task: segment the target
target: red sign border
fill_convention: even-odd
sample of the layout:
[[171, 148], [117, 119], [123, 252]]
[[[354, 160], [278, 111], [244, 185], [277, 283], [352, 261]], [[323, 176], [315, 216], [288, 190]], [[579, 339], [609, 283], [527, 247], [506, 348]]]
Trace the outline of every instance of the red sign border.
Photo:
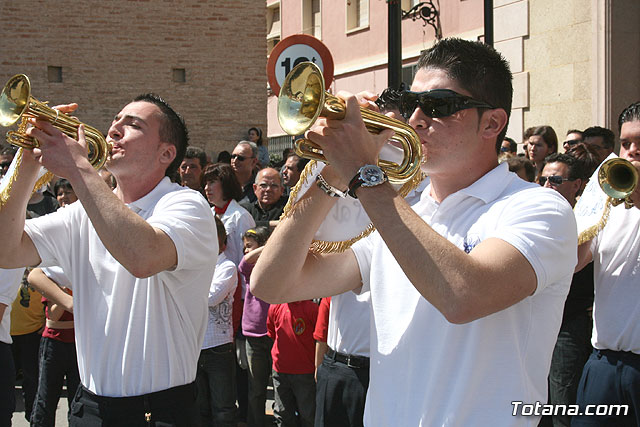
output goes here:
[[333, 82], [334, 72], [334, 64], [332, 56], [328, 48], [318, 39], [310, 35], [304, 34], [296, 34], [287, 37], [276, 44], [270, 55], [266, 66], [267, 76], [271, 89], [274, 94], [279, 94], [281, 88], [276, 79], [275, 72], [276, 61], [284, 50], [289, 47], [297, 44], [308, 45], [318, 52], [323, 64], [323, 75], [327, 88]]

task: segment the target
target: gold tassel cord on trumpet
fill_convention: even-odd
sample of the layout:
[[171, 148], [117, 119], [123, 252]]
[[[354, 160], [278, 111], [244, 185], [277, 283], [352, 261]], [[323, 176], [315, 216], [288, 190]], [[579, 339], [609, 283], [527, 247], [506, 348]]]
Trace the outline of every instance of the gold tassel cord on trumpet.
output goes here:
[[599, 221], [595, 224], [584, 230], [579, 234], [578, 239], [578, 245], [580, 245], [591, 240], [597, 236], [599, 232], [603, 229], [607, 222], [609, 217], [610, 211], [612, 204], [612, 198], [609, 196], [606, 201], [604, 210], [602, 215]]
[[[313, 240], [310, 246], [310, 251], [317, 253], [342, 253], [352, 246], [357, 241], [371, 234], [375, 229], [374, 224], [370, 223], [367, 227], [355, 237], [340, 241], [335, 241]], [[308, 180], [311, 176], [313, 171], [317, 166], [317, 160], [311, 160], [304, 169], [297, 184], [291, 190], [289, 198], [283, 210], [280, 220], [287, 218], [291, 215], [297, 204], [296, 200], [299, 192], [303, 185], [307, 184]], [[426, 176], [423, 172], [419, 172], [401, 186], [398, 193], [401, 197], [405, 197], [414, 189], [419, 185]]]

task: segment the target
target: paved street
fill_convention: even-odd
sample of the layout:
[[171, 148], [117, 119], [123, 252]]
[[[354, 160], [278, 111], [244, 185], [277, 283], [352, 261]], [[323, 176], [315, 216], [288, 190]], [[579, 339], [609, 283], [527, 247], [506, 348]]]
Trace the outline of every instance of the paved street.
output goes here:
[[[24, 404], [21, 388], [19, 382], [16, 387], [16, 410], [13, 415], [12, 420], [12, 427], [29, 427], [29, 422], [25, 419]], [[67, 417], [67, 400], [66, 387], [58, 404], [58, 409], [56, 412], [56, 427], [64, 427], [68, 426]]]

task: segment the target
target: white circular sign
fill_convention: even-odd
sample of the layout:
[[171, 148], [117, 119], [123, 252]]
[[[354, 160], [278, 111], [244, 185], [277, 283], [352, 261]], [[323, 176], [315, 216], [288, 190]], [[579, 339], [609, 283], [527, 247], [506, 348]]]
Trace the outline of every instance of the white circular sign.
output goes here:
[[282, 86], [286, 76], [295, 66], [302, 62], [313, 62], [324, 72], [323, 62], [319, 54], [315, 49], [308, 45], [302, 44], [294, 44], [284, 49], [278, 57], [277, 57], [275, 65], [275, 76], [279, 86]]

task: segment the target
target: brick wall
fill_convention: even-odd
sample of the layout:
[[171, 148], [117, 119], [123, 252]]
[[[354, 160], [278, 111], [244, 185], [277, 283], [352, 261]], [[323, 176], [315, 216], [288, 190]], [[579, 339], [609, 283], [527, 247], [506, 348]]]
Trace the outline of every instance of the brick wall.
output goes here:
[[[115, 0], [58, 1], [42, 0], [21, 1], [8, 0], [0, 2], [0, 37], [3, 41], [0, 53], [0, 86], [14, 74], [23, 73], [30, 77], [33, 96], [52, 105], [71, 102], [79, 103], [78, 118], [106, 133], [112, 118], [129, 100], [140, 93], [155, 92], [165, 98], [185, 119], [189, 128], [192, 144], [201, 147], [214, 156], [222, 149], [230, 150], [252, 125], [266, 129], [266, 78], [265, 3], [259, 0], [157, 0], [149, 1]], [[48, 82], [48, 66], [62, 67], [62, 83]], [[185, 69], [186, 82], [182, 83], [173, 81], [173, 68]]]

